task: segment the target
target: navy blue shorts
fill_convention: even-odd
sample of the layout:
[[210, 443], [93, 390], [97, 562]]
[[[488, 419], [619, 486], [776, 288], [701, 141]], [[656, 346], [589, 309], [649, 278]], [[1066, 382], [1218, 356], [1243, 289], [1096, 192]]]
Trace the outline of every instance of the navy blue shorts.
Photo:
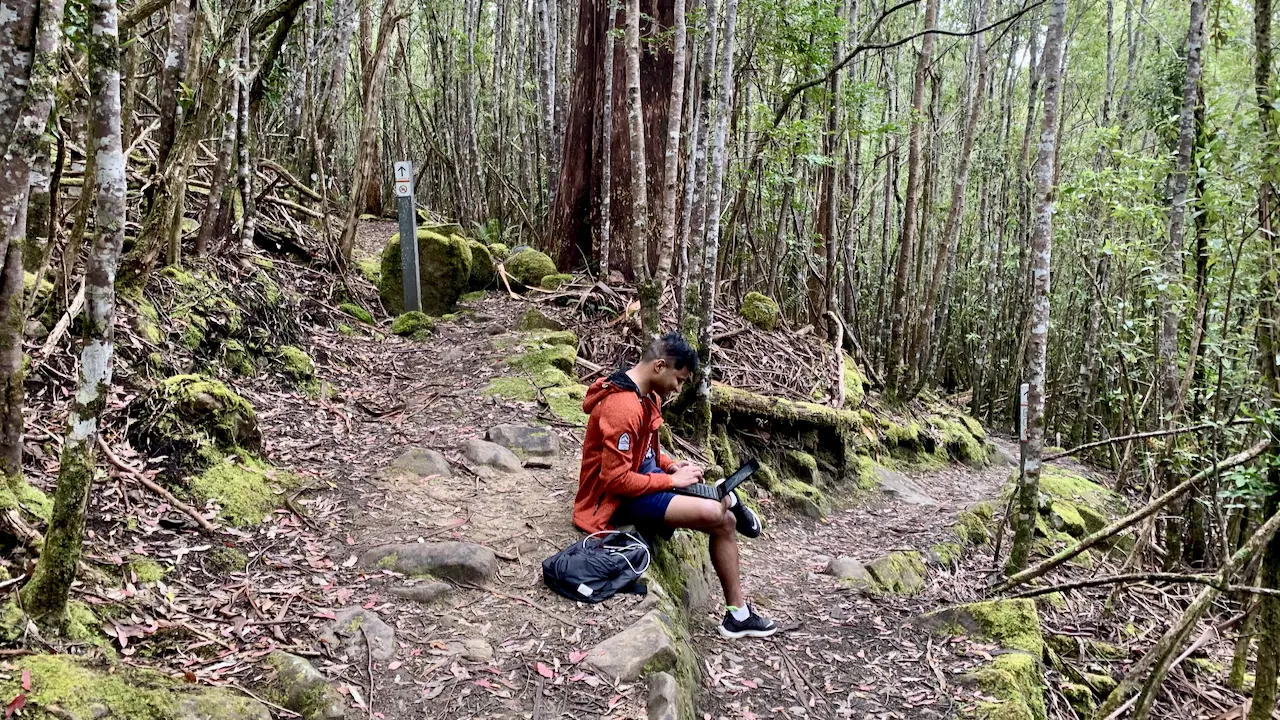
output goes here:
[[629, 525], [635, 525], [640, 530], [660, 529], [665, 527], [665, 513], [668, 506], [676, 494], [668, 491], [659, 491], [633, 498], [624, 498], [619, 506], [612, 515], [611, 522], [614, 526]]

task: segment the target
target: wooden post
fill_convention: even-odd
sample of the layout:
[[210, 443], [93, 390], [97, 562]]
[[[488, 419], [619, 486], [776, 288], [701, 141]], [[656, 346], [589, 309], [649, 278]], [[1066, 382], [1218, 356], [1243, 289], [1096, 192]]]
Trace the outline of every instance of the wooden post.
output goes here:
[[394, 164], [394, 182], [397, 201], [399, 229], [401, 242], [404, 306], [406, 311], [421, 311], [418, 248], [416, 240], [416, 213], [414, 201], [412, 165], [410, 161], [399, 161]]

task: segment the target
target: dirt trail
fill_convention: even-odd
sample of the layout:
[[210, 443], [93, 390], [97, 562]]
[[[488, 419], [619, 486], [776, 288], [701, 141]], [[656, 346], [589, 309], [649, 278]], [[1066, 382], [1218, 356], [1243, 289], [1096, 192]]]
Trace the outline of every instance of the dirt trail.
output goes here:
[[[540, 561], [581, 536], [570, 524], [581, 432], [547, 417], [560, 438], [561, 454], [550, 467], [480, 478], [459, 453], [463, 442], [502, 422], [531, 423], [535, 405], [494, 401], [479, 391], [504, 369], [493, 340], [510, 331], [523, 304], [491, 292], [422, 343], [371, 335], [320, 334], [311, 338], [321, 377], [341, 393], [310, 418], [266, 413], [263, 431], [285, 463], [312, 472], [332, 488], [315, 503], [336, 509], [323, 519], [340, 599], [375, 612], [397, 631], [394, 660], [374, 662], [363, 652], [346, 656], [323, 649], [313, 663], [328, 676], [345, 678], [378, 716], [386, 718], [645, 718], [645, 689], [642, 684], [613, 686], [573, 662], [583, 652], [632, 623], [648, 606], [641, 597], [621, 595], [598, 605], [575, 606], [542, 587]], [[1009, 469], [953, 467], [910, 476], [938, 504], [913, 506], [878, 492], [820, 522], [763, 503], [768, 528], [763, 538], [742, 543], [747, 595], [784, 629], [772, 640], [728, 642], [714, 633], [715, 616], [695, 625], [692, 640], [704, 673], [697, 708], [706, 718], [802, 717], [946, 717], [965, 701], [947, 677], [981, 658], [967, 642], [947, 642], [910, 627], [911, 616], [940, 603], [968, 599], [965, 588], [980, 585], [967, 571], [933, 569], [925, 592], [914, 598], [867, 598], [821, 573], [827, 558], [846, 555], [866, 562], [895, 550], [923, 550], [944, 539], [955, 515], [972, 501], [995, 496]], [[389, 593], [414, 582], [390, 571], [362, 571], [355, 559], [365, 550], [384, 543], [461, 540], [489, 546], [499, 558], [498, 573], [486, 588], [460, 587], [434, 604], [421, 604]], [[410, 447], [439, 450], [451, 461], [450, 477], [390, 477], [384, 469]], [[347, 717], [367, 716], [354, 700]]]

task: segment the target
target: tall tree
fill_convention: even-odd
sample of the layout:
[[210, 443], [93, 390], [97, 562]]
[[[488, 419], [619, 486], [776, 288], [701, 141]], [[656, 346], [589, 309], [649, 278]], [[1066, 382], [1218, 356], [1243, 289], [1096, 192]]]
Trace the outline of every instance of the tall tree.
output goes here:
[[647, 190], [648, 176], [645, 152], [645, 134], [640, 79], [640, 11], [639, 0], [627, 0], [626, 13], [625, 57], [627, 116], [632, 198], [630, 238], [628, 245], [630, 262], [640, 295], [642, 327], [651, 335], [660, 334], [658, 304], [661, 298], [649, 265], [648, 251], [652, 233]]
[[90, 74], [90, 120], [95, 141], [95, 233], [86, 266], [83, 344], [80, 357], [78, 386], [68, 418], [48, 534], [30, 583], [21, 589], [22, 607], [27, 614], [45, 626], [62, 627], [69, 593], [81, 557], [88, 498], [96, 468], [95, 452], [99, 420], [107, 405], [112, 379], [116, 271], [124, 238], [126, 218], [126, 173], [121, 137], [120, 53], [115, 0], [93, 0], [88, 7]]
[[1027, 343], [1028, 397], [1025, 469], [1017, 490], [1017, 514], [1014, 522], [1015, 534], [1008, 566], [1009, 570], [1018, 571], [1026, 567], [1034, 534], [1035, 519], [1038, 515], [1038, 495], [1045, 430], [1044, 426], [1047, 352], [1050, 311], [1050, 264], [1051, 260], [1059, 106], [1062, 92], [1061, 79], [1065, 39], [1066, 0], [1053, 0], [1041, 64], [1044, 76], [1043, 119], [1035, 165], [1036, 196], [1035, 225], [1030, 249], [1033, 286], [1030, 336]]
[[[923, 130], [925, 99], [925, 84], [935, 42], [935, 35], [927, 32], [921, 40], [921, 47], [917, 54], [913, 84], [908, 149], [907, 181], [892, 294], [889, 343], [885, 364], [887, 389], [896, 396], [904, 394], [903, 376], [906, 348], [906, 331], [909, 321], [907, 315], [910, 303], [912, 270], [915, 256], [919, 222], [918, 211], [921, 189]], [[939, 1], [927, 0], [923, 25], [926, 30], [932, 30], [936, 24]]]

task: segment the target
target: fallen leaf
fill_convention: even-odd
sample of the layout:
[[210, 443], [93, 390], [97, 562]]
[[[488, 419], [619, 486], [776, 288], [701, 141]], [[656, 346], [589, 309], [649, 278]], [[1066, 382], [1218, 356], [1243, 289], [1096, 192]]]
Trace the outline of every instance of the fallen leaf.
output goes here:
[[555, 674], [553, 670], [545, 664], [539, 661], [536, 665], [536, 669], [539, 674], [544, 677], [550, 679], [554, 678]]
[[571, 664], [577, 664], [587, 657], [589, 653], [585, 651], [571, 651], [569, 654], [569, 660]]
[[23, 669], [21, 677], [21, 686], [24, 691], [29, 691], [31, 688], [31, 674], [29, 669]]
[[758, 684], [752, 680], [744, 679], [740, 681], [742, 685], [748, 688], [753, 689], [758, 689]]
[[399, 661], [393, 661], [388, 664], [387, 668], [389, 671], [393, 671], [401, 667], [402, 663]]
[[25, 706], [26, 699], [26, 695], [21, 693], [9, 702], [5, 709], [4, 719], [7, 720], [18, 710]]

